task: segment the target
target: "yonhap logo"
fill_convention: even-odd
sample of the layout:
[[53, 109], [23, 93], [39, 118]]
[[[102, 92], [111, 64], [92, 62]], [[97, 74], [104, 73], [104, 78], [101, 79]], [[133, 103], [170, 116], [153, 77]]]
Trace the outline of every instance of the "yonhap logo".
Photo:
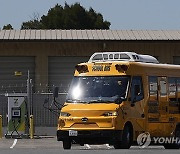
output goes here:
[[137, 138], [137, 142], [140, 147], [141, 148], [145, 148], [149, 146], [151, 142], [154, 144], [161, 145], [165, 144], [178, 145], [180, 146], [180, 137], [152, 137], [151, 139], [150, 134], [149, 132], [147, 132], [140, 134]]
[[170, 138], [166, 137], [153, 137], [153, 140], [155, 144], [176, 144], [180, 145], [180, 138], [178, 137], [168, 137]]
[[137, 142], [140, 147], [141, 148], [145, 148], [149, 146], [151, 142], [151, 141], [150, 133], [149, 132], [145, 132], [145, 133], [140, 134], [137, 139]]

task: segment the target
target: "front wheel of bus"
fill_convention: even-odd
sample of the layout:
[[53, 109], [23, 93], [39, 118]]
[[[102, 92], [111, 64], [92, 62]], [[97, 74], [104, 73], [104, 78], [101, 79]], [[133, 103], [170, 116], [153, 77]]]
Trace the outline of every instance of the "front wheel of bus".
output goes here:
[[66, 149], [71, 149], [71, 144], [72, 144], [70, 139], [67, 139], [63, 140], [63, 148]]
[[126, 125], [123, 131], [122, 138], [121, 148], [124, 149], [129, 149], [131, 147], [133, 140], [133, 132], [132, 134], [133, 131], [130, 126]]
[[115, 149], [129, 149], [131, 147], [133, 140], [133, 135], [132, 130], [130, 126], [126, 125], [123, 131], [122, 137], [122, 141], [120, 142], [115, 143], [114, 146]]

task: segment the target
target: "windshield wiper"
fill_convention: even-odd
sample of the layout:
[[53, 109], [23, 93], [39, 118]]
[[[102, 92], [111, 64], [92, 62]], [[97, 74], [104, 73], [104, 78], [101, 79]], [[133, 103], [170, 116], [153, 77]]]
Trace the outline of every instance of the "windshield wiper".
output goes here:
[[88, 103], [88, 102], [76, 99], [67, 99], [66, 102], [69, 103]]
[[88, 102], [88, 104], [93, 103], [114, 103], [114, 101], [106, 100], [92, 100]]

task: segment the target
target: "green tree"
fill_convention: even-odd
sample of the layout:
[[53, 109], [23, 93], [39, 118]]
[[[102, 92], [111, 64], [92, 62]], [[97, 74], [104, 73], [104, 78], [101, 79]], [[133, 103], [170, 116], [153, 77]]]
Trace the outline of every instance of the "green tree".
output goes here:
[[21, 25], [21, 29], [41, 29], [42, 27], [42, 25], [40, 21], [36, 20], [31, 20], [27, 22], [23, 22], [22, 27]]
[[3, 30], [12, 30], [13, 28], [11, 24], [8, 24], [3, 26]]
[[64, 7], [58, 4], [56, 5], [48, 11], [47, 15], [43, 15], [40, 19], [35, 18], [29, 21], [25, 22], [22, 23], [21, 29], [109, 29], [110, 25], [110, 22], [106, 21], [103, 19], [103, 15], [99, 13], [97, 13], [91, 8], [88, 10], [87, 10], [82, 6], [78, 3], [72, 4], [74, 5], [68, 5], [66, 2]]

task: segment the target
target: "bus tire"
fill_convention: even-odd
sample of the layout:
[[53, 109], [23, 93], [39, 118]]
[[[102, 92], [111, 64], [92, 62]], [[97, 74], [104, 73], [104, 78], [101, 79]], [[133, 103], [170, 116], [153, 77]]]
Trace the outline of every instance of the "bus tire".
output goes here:
[[122, 137], [121, 148], [122, 149], [129, 149], [131, 147], [133, 140], [133, 131], [131, 127], [129, 126], [131, 125], [126, 125], [123, 131]]
[[133, 140], [133, 133], [131, 132], [133, 132], [132, 128], [128, 125], [126, 125], [123, 131], [122, 136], [122, 141], [121, 142], [117, 142], [114, 144], [114, 148], [117, 149], [129, 149], [131, 147]]
[[[180, 143], [179, 143], [175, 144], [164, 144], [164, 148], [167, 149], [180, 149]], [[175, 137], [179, 139], [177, 140], [180, 142], [180, 126], [177, 126], [175, 132]]]
[[63, 142], [63, 148], [66, 149], [71, 149], [71, 144], [72, 144], [70, 139], [64, 139]]

